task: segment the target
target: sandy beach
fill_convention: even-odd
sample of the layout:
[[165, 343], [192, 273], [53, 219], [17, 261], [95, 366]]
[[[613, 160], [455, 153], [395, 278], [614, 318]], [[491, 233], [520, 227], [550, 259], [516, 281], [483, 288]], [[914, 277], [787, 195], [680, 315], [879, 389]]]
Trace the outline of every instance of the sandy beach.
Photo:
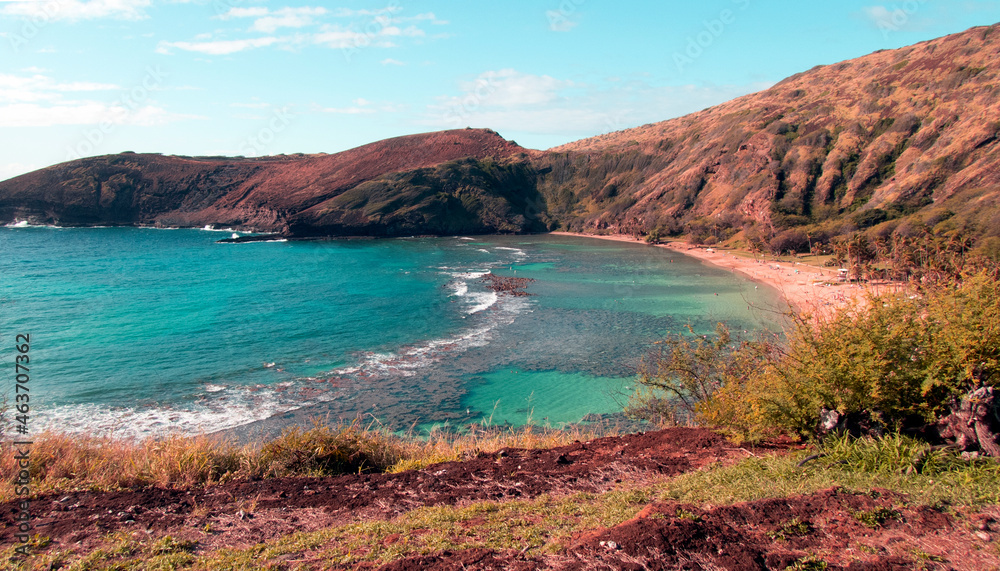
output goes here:
[[[755, 259], [734, 254], [730, 251], [711, 247], [698, 247], [679, 241], [660, 243], [655, 246], [679, 252], [710, 264], [744, 274], [751, 279], [776, 289], [790, 305], [800, 312], [823, 315], [854, 302], [862, 300], [869, 289], [855, 284], [838, 283], [838, 269], [812, 266], [797, 262], [775, 261], [771, 256], [761, 256]], [[574, 236], [643, 244], [645, 242], [626, 235], [600, 235], [566, 232], [551, 232], [556, 235]]]

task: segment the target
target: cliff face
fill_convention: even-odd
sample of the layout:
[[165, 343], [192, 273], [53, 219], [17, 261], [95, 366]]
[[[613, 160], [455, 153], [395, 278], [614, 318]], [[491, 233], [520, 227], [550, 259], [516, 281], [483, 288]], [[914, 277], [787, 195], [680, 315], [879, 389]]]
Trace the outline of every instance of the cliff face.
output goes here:
[[[489, 130], [466, 129], [402, 137], [381, 141], [332, 155], [303, 155], [268, 157], [259, 159], [178, 157], [130, 153], [77, 160], [30, 173], [0, 183], [0, 221], [7, 223], [17, 220], [70, 226], [95, 224], [189, 226], [212, 224], [248, 227], [281, 233], [293, 226], [314, 235], [419, 233], [426, 223], [436, 224], [440, 231], [514, 232], [540, 229], [516, 209], [534, 194], [533, 185], [498, 189], [488, 177], [447, 185], [432, 175], [454, 161], [507, 161], [513, 157], [528, 156], [526, 151]], [[391, 198], [382, 195], [391, 188], [399, 192]], [[478, 205], [468, 197], [484, 196]], [[457, 221], [438, 219], [453, 216]]]
[[1000, 28], [999, 24], [807, 71], [760, 92], [684, 117], [575, 142], [546, 152], [526, 150], [490, 131], [469, 129], [394, 138], [333, 155], [283, 156], [257, 159], [195, 158], [125, 154], [72, 161], [0, 183], [0, 222], [19, 220], [67, 225], [95, 224], [234, 225], [303, 236], [538, 232], [558, 226], [568, 229], [726, 237], [748, 230], [761, 239], [803, 244], [862, 229], [885, 235], [934, 229], [961, 230], [978, 237], [1000, 236]]
[[[790, 77], [769, 89], [681, 118], [575, 142], [551, 150], [554, 171], [547, 192], [554, 197], [562, 191], [562, 219], [576, 228], [648, 231], [656, 227], [691, 230], [709, 220], [726, 220], [743, 227], [754, 222], [771, 231], [800, 227], [834, 233], [881, 224], [894, 228], [916, 212], [959, 215], [962, 223], [978, 227], [980, 232], [1000, 233], [996, 212], [1000, 175], [1000, 84], [1000, 26], [993, 26], [823, 67]], [[584, 181], [589, 185], [564, 192], [565, 182]], [[597, 177], [579, 174], [597, 166]]]

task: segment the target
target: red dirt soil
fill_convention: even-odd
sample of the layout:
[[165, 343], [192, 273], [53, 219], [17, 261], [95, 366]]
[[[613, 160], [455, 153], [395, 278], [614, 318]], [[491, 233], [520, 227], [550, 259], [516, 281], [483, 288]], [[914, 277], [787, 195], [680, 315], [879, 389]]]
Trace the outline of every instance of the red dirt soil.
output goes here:
[[[396, 474], [356, 474], [322, 478], [286, 478], [235, 482], [188, 490], [153, 488], [116, 492], [76, 492], [40, 497], [32, 502], [34, 532], [53, 539], [51, 549], [68, 549], [84, 554], [100, 546], [109, 532], [120, 530], [195, 539], [202, 554], [224, 547], [244, 548], [297, 532], [312, 531], [348, 522], [387, 519], [421, 506], [462, 505], [484, 500], [526, 499], [548, 494], [609, 491], [623, 481], [647, 481], [658, 476], [674, 476], [713, 464], [733, 462], [752, 454], [708, 430], [681, 428], [602, 439], [545, 450], [508, 449]], [[671, 502], [650, 504], [633, 519], [609, 529], [591, 530], [556, 555], [479, 549], [405, 558], [380, 567], [389, 570], [436, 569], [782, 569], [810, 554], [820, 555], [830, 569], [875, 570], [911, 569], [918, 563], [932, 569], [990, 569], [1000, 565], [1000, 552], [984, 545], [980, 530], [999, 531], [1000, 510], [995, 507], [959, 522], [952, 515], [924, 507], [909, 507], [903, 498], [887, 492], [867, 495], [832, 489], [804, 496], [701, 509]], [[881, 507], [898, 511], [898, 516], [875, 530], [864, 526], [852, 514]], [[0, 521], [10, 530], [17, 508], [12, 501], [0, 505]], [[784, 540], [773, 536], [795, 522], [804, 522], [809, 532], [799, 536], [789, 532]], [[0, 542], [8, 545], [13, 538], [3, 533]], [[776, 443], [770, 450], [786, 450], [789, 446]], [[198, 532], [210, 524], [212, 534]]]
[[[892, 493], [858, 494], [835, 488], [793, 498], [763, 500], [705, 510], [673, 502], [655, 503], [644, 508], [637, 517], [610, 529], [587, 533], [558, 555], [530, 557], [518, 552], [500, 553], [484, 549], [405, 558], [380, 567], [382, 571], [502, 569], [614, 570], [782, 570], [812, 555], [827, 563], [827, 570], [872, 571], [901, 571], [913, 569], [996, 569], [998, 554], [982, 548], [984, 542], [948, 514], [925, 507], [902, 507], [906, 499]], [[876, 529], [862, 524], [853, 514], [878, 508], [893, 509], [899, 514]], [[801, 522], [808, 529], [801, 536], [787, 531], [790, 523]]]
[[[203, 527], [209, 522], [219, 533], [213, 535], [210, 544], [251, 544], [296, 531], [316, 529], [356, 517], [386, 518], [423, 506], [534, 497], [548, 493], [593, 492], [609, 490], [625, 476], [640, 473], [675, 475], [718, 461], [745, 457], [746, 453], [710, 431], [697, 429], [678, 429], [608, 438], [546, 450], [505, 449], [493, 454], [481, 454], [464, 461], [437, 464], [427, 468], [395, 474], [354, 474], [321, 478], [284, 478], [234, 482], [189, 490], [154, 488], [115, 492], [75, 492], [42, 497], [32, 502], [36, 519], [33, 526], [36, 532], [64, 544], [93, 540], [108, 532], [121, 529], [166, 531], [185, 526]], [[0, 521], [9, 526], [18, 510], [15, 502], [0, 503]], [[238, 511], [253, 512], [253, 518], [237, 519]], [[5, 533], [0, 541], [7, 544], [13, 539]]]

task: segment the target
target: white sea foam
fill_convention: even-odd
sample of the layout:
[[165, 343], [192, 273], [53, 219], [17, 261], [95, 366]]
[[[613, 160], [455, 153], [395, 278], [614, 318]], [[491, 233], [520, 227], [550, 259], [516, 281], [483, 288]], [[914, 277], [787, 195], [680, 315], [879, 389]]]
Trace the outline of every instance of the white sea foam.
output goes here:
[[113, 436], [127, 438], [138, 438], [176, 434], [185, 436], [212, 432], [238, 426], [292, 410], [290, 406], [281, 406], [275, 393], [269, 391], [257, 393], [253, 398], [230, 398], [210, 397], [201, 402], [177, 408], [160, 406], [142, 407], [110, 407], [88, 404], [58, 406], [51, 409], [38, 409], [32, 420], [40, 430], [55, 429], [61, 432], [82, 433], [98, 436]]
[[64, 432], [127, 438], [141, 438], [174, 434], [185, 436], [209, 433], [233, 428], [305, 407], [332, 400], [338, 396], [338, 392], [320, 382], [324, 379], [304, 378], [272, 385], [241, 385], [227, 386], [211, 384], [203, 385], [207, 393], [197, 401], [174, 406], [163, 405], [112, 407], [95, 404], [66, 405], [34, 409], [33, 424], [38, 430], [50, 429]]
[[[23, 221], [12, 222], [4, 226], [7, 228], [36, 228], [59, 229], [66, 229], [66, 227], [56, 226], [58, 225], [36, 224], [32, 224], [27, 221], [21, 220]], [[106, 227], [91, 227], [94, 228], [109, 228], [105, 226]]]
[[402, 376], [411, 376], [418, 370], [473, 348], [487, 345], [492, 339], [496, 329], [513, 322], [517, 315], [529, 309], [531, 302], [526, 298], [504, 297], [502, 303], [498, 303], [499, 296], [492, 292], [488, 292], [479, 305], [482, 309], [475, 309], [472, 314], [494, 305], [498, 308], [477, 325], [468, 328], [453, 336], [428, 341], [422, 344], [406, 347], [392, 353], [381, 353], [371, 352], [360, 355], [356, 365], [338, 368], [328, 374], [333, 377], [345, 377], [363, 379], [369, 382], [376, 379], [395, 375]]
[[446, 285], [452, 290], [451, 296], [461, 298], [467, 301], [469, 305], [465, 313], [469, 315], [485, 310], [497, 302], [499, 298], [494, 292], [484, 292], [470, 291], [468, 281], [481, 278], [491, 273], [490, 270], [472, 270], [474, 271], [447, 272], [454, 279]]
[[453, 290], [453, 295], [459, 297], [465, 296], [468, 291], [468, 284], [462, 280], [457, 282], [453, 282], [449, 285]]
[[494, 305], [498, 301], [499, 297], [496, 292], [482, 292], [480, 293], [474, 293], [470, 295], [475, 304], [472, 308], [467, 311], [467, 314], [471, 315], [487, 309]]
[[[490, 343], [497, 328], [513, 322], [516, 317], [530, 308], [530, 299], [504, 296], [500, 302], [484, 299], [479, 305], [485, 307], [496, 305], [496, 310], [484, 315], [477, 324], [453, 335], [402, 348], [395, 352], [370, 352], [359, 354], [355, 364], [339, 368], [317, 378], [304, 378], [267, 385], [246, 386], [217, 383], [202, 384], [203, 393], [197, 401], [171, 406], [162, 405], [111, 407], [95, 404], [66, 405], [34, 409], [33, 424], [39, 430], [53, 429], [62, 432], [130, 438], [160, 437], [171, 434], [189, 436], [230, 429], [338, 398], [343, 391], [323, 381], [330, 379], [362, 380], [368, 383], [383, 378], [412, 376], [420, 369], [453, 357], [475, 347], [481, 347]], [[275, 365], [266, 361], [265, 367]]]

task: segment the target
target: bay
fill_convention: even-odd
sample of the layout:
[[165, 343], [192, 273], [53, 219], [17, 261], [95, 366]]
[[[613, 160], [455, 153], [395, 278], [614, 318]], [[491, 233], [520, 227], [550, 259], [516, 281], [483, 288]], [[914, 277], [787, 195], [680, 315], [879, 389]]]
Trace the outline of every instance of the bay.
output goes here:
[[[4, 354], [12, 356], [14, 334], [31, 334], [33, 424], [38, 429], [134, 437], [175, 433], [188, 435], [249, 426], [277, 427], [316, 419], [355, 419], [399, 430], [481, 422], [559, 426], [595, 414], [616, 414], [633, 386], [637, 362], [656, 340], [689, 324], [699, 332], [710, 332], [719, 320], [746, 331], [773, 326], [765, 309], [778, 305], [777, 292], [671, 251], [640, 245], [565, 236], [491, 236], [217, 244], [228, 232], [123, 228], [0, 228], [0, 333]], [[531, 278], [525, 298], [491, 292], [481, 277], [486, 273]]]

